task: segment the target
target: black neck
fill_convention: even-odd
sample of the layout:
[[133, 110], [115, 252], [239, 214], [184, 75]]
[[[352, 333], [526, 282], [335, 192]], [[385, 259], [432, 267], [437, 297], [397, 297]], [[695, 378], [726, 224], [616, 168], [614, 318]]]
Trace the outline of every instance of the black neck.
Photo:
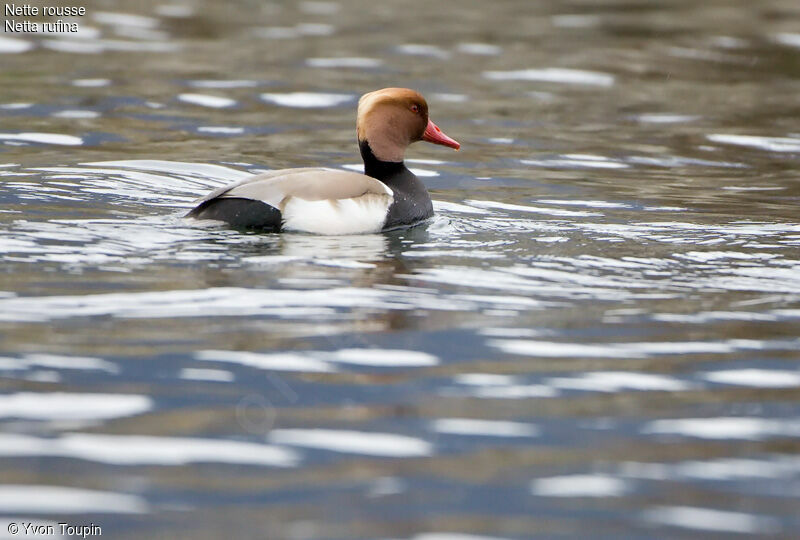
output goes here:
[[360, 152], [364, 163], [366, 175], [377, 179], [386, 183], [393, 177], [403, 172], [406, 168], [404, 162], [383, 161], [376, 157], [370, 147], [366, 140], [359, 141], [359, 146]]

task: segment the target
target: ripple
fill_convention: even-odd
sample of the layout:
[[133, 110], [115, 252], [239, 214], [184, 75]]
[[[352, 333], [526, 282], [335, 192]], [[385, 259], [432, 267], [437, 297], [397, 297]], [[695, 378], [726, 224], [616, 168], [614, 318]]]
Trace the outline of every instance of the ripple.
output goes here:
[[[19, 359], [9, 358], [0, 358], [0, 360], [10, 362], [8, 365], [15, 366], [11, 369], [28, 369], [34, 367], [42, 367], [58, 369], [79, 370], [89, 370], [104, 371], [110, 373], [118, 373], [119, 369], [116, 364], [94, 357], [88, 357], [68, 356], [49, 354], [28, 354]], [[3, 364], [0, 364], [0, 370], [3, 370]]]
[[89, 88], [106, 87], [111, 84], [111, 80], [103, 78], [95, 78], [91, 79], [76, 79], [71, 82], [72, 85], [78, 87]]
[[80, 119], [91, 119], [98, 118], [101, 114], [99, 112], [87, 110], [65, 110], [57, 112], [52, 115], [57, 118]]
[[22, 110], [27, 109], [33, 107], [34, 104], [30, 103], [23, 103], [10, 103], [0, 104], [0, 109], [9, 110]]
[[642, 513], [642, 519], [650, 524], [654, 524], [698, 530], [750, 534], [774, 534], [780, 530], [780, 522], [773, 518], [749, 513], [683, 506], [656, 506]]
[[484, 71], [483, 76], [488, 79], [502, 81], [534, 81], [606, 87], [612, 87], [615, 81], [614, 76], [605, 73], [583, 70], [559, 68], [544, 68], [542, 69], [532, 69], [505, 71]]
[[197, 360], [234, 363], [250, 367], [261, 369], [281, 371], [320, 372], [331, 372], [336, 371], [335, 367], [329, 363], [322, 360], [318, 360], [305, 355], [286, 353], [258, 353], [238, 351], [230, 351], [211, 350], [196, 352], [194, 356]]
[[290, 93], [265, 93], [261, 94], [261, 98], [266, 102], [285, 107], [302, 108], [315, 108], [336, 107], [354, 101], [355, 97], [349, 94], [323, 93], [311, 92], [294, 92]]
[[513, 339], [489, 340], [487, 344], [509, 354], [539, 357], [603, 357], [646, 358], [653, 355], [719, 354], [725, 354], [739, 351], [762, 350], [795, 350], [800, 344], [800, 340], [756, 340], [734, 339], [724, 341], [666, 342], [652, 342], [605, 344], [576, 344], [576, 343]]
[[154, 407], [151, 398], [143, 395], [71, 393], [45, 393], [19, 392], [21, 393], [0, 395], [0, 417], [33, 419], [38, 420], [105, 420], [138, 415], [150, 410]]
[[487, 420], [470, 419], [466, 418], [441, 418], [435, 420], [430, 423], [430, 429], [435, 432], [448, 434], [499, 437], [535, 437], [541, 432], [537, 426], [530, 424], [518, 422]]
[[564, 15], [554, 15], [551, 19], [554, 26], [560, 28], [589, 28], [599, 26], [602, 22], [602, 17], [595, 15], [571, 14], [566, 14]]
[[400, 435], [384, 433], [322, 429], [278, 429], [270, 432], [267, 438], [274, 443], [320, 449], [341, 453], [389, 457], [419, 457], [431, 455], [434, 448], [427, 442], [416, 438]]
[[61, 514], [136, 514], [149, 512], [148, 504], [142, 497], [106, 491], [91, 490], [68, 487], [41, 485], [22, 485], [0, 484], [0, 506], [4, 513]]
[[179, 378], [187, 380], [219, 382], [231, 382], [235, 380], [234, 374], [229, 371], [216, 369], [196, 368], [182, 368], [178, 375]]
[[33, 43], [21, 39], [4, 37], [0, 37], [0, 54], [14, 54], [26, 52], [33, 49], [34, 47]]
[[493, 201], [473, 200], [467, 200], [466, 203], [472, 206], [480, 208], [488, 208], [546, 214], [558, 217], [598, 217], [603, 215], [595, 212], [561, 210], [552, 208], [502, 203]]
[[627, 164], [600, 156], [580, 154], [567, 154], [564, 155], [533, 160], [529, 159], [520, 160], [522, 164], [553, 168], [563, 168], [568, 169], [575, 168], [579, 169], [583, 168], [608, 169], [623, 169], [628, 168]]
[[426, 44], [404, 44], [396, 47], [396, 51], [401, 54], [416, 56], [425, 56], [444, 60], [450, 58], [450, 53], [439, 46]]
[[220, 135], [234, 135], [243, 134], [246, 130], [242, 127], [213, 126], [202, 126], [197, 128], [197, 131], [201, 133], [208, 133]]
[[654, 124], [675, 124], [692, 122], [697, 120], [701, 117], [694, 115], [687, 115], [664, 113], [647, 113], [643, 114], [640, 114], [635, 117], [639, 122]]
[[241, 80], [220, 79], [216, 80], [192, 80], [187, 82], [191, 87], [202, 88], [229, 89], [242, 88], [250, 88], [259, 86], [259, 82], [252, 80]]
[[410, 538], [409, 540], [510, 540], [505, 537], [501, 537], [469, 534], [448, 532], [431, 532], [429, 533], [424, 533], [418, 534]]
[[716, 418], [697, 418], [657, 420], [647, 423], [641, 430], [643, 434], [673, 435], [715, 440], [723, 439], [759, 440], [778, 437], [800, 437], [800, 420], [794, 419], [760, 418], [756, 417], [720, 417]]
[[83, 144], [83, 139], [79, 137], [69, 135], [46, 133], [27, 132], [25, 133], [0, 133], [0, 140], [5, 140], [57, 145], [76, 146]]
[[163, 17], [183, 19], [181, 18], [189, 18], [195, 14], [195, 10], [192, 6], [181, 4], [163, 4], [155, 7], [155, 13]]
[[306, 64], [311, 67], [324, 68], [343, 68], [366, 69], [381, 67], [383, 61], [375, 58], [355, 57], [339, 57], [337, 58], [310, 58], [306, 60]]
[[177, 96], [178, 100], [195, 105], [213, 108], [227, 108], [235, 106], [237, 102], [233, 99], [211, 95], [186, 93]]
[[300, 10], [306, 13], [316, 15], [334, 15], [339, 12], [341, 7], [339, 3], [335, 2], [315, 0], [308, 0], [299, 3]]
[[[623, 372], [589, 372], [576, 377], [566, 377], [550, 378], [545, 381], [547, 385], [562, 389], [582, 390], [608, 392], [618, 392], [622, 390], [657, 391], [682, 391], [690, 389], [692, 385], [668, 376], [645, 373]], [[582, 356], [581, 353], [574, 356]]]
[[368, 366], [395, 367], [433, 366], [439, 364], [439, 359], [435, 356], [424, 352], [407, 350], [365, 349], [342, 349], [333, 353], [330, 358], [333, 361], [344, 363]]
[[800, 34], [796, 33], [779, 33], [774, 36], [775, 41], [783, 45], [789, 46], [791, 47], [800, 48]]
[[125, 26], [149, 29], [158, 26], [159, 22], [156, 18], [118, 12], [110, 12], [98, 11], [93, 13], [93, 17], [98, 23], [119, 26]]
[[572, 498], [583, 497], [620, 497], [628, 493], [631, 487], [629, 481], [605, 475], [594, 474], [592, 475], [572, 475], [534, 479], [531, 484], [531, 492], [535, 495], [545, 497], [568, 497]]
[[255, 34], [260, 37], [267, 39], [292, 39], [304, 36], [326, 36], [334, 34], [336, 29], [333, 25], [321, 23], [302, 23], [292, 27], [268, 27], [256, 29]]
[[110, 435], [73, 433], [56, 438], [43, 438], [12, 434], [0, 434], [0, 456], [25, 456], [70, 458], [109, 464], [130, 466], [139, 465], [154, 465], [171, 466], [195, 463], [218, 463], [283, 467], [295, 467], [300, 461], [298, 454], [291, 450], [269, 445], [230, 440], [130, 435]]
[[457, 48], [458, 51], [465, 54], [484, 56], [493, 56], [501, 54], [502, 48], [496, 45], [485, 43], [475, 43], [472, 42], [468, 43], [460, 43]]
[[721, 370], [704, 374], [703, 378], [712, 382], [732, 385], [771, 388], [795, 387], [800, 385], [800, 371], [776, 370], [771, 370], [751, 368], [746, 369], [726, 370]]
[[707, 139], [713, 142], [732, 145], [749, 147], [766, 150], [774, 152], [800, 152], [800, 139], [796, 138], [751, 136], [743, 135], [720, 134], [707, 135]]
[[49, 39], [41, 41], [41, 46], [47, 49], [60, 52], [75, 54], [100, 54], [106, 49], [102, 44], [97, 41], [87, 41], [71, 39]]
[[408, 310], [421, 309], [440, 309], [444, 310], [473, 309], [478, 304], [451, 298], [438, 298], [432, 294], [407, 289], [395, 291], [344, 287], [318, 290], [221, 288], [66, 296], [24, 297], [0, 298], [0, 320], [46, 321], [67, 318], [107, 315], [123, 318], [219, 317], [226, 316], [244, 317], [258, 314], [292, 318], [309, 316], [307, 309], [295, 313], [290, 307], [312, 308], [321, 321], [325, 318], [338, 319], [337, 313], [323, 309], [327, 307], [349, 308], [362, 307]]

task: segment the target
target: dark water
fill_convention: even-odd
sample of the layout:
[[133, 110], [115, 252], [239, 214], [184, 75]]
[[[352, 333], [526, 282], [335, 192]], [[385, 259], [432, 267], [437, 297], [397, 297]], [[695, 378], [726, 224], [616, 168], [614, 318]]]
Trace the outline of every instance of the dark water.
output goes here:
[[[606, 538], [796, 536], [800, 533], [800, 8], [796, 1], [682, 2], [185, 2], [89, 2], [77, 36], [0, 34], [0, 522], [99, 524], [105, 537], [456, 540], [585, 537]], [[436, 200], [437, 217], [424, 227], [386, 234], [342, 237], [243, 234], [180, 219], [195, 197], [252, 172], [294, 166], [356, 167], [354, 108], [358, 94], [385, 86], [409, 86], [427, 95], [435, 122], [463, 144], [460, 152], [419, 144], [408, 153]]]

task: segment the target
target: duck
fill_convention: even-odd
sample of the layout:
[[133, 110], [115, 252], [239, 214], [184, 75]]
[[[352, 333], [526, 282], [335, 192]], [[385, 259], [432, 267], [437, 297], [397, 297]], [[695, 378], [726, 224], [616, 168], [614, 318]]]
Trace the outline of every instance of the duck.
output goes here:
[[460, 143], [448, 136], [429, 118], [427, 102], [419, 92], [405, 88], [384, 88], [363, 95], [358, 101], [356, 131], [359, 150], [364, 163], [364, 174], [331, 168], [311, 167], [275, 170], [253, 176], [215, 190], [195, 202], [195, 206], [185, 217], [201, 220], [222, 221], [232, 228], [265, 232], [298, 232], [329, 235], [364, 234], [414, 226], [431, 218], [434, 212], [430, 196], [424, 184], [404, 165], [405, 152], [412, 143], [423, 141], [459, 150]]

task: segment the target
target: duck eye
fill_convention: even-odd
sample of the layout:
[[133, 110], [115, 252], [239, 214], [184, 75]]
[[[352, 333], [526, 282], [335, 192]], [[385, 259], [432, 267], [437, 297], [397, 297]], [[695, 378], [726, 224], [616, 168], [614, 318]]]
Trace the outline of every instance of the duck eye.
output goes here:
[[410, 108], [411, 108], [411, 111], [415, 113], [419, 113], [420, 109], [419, 105], [416, 104], [412, 104]]

